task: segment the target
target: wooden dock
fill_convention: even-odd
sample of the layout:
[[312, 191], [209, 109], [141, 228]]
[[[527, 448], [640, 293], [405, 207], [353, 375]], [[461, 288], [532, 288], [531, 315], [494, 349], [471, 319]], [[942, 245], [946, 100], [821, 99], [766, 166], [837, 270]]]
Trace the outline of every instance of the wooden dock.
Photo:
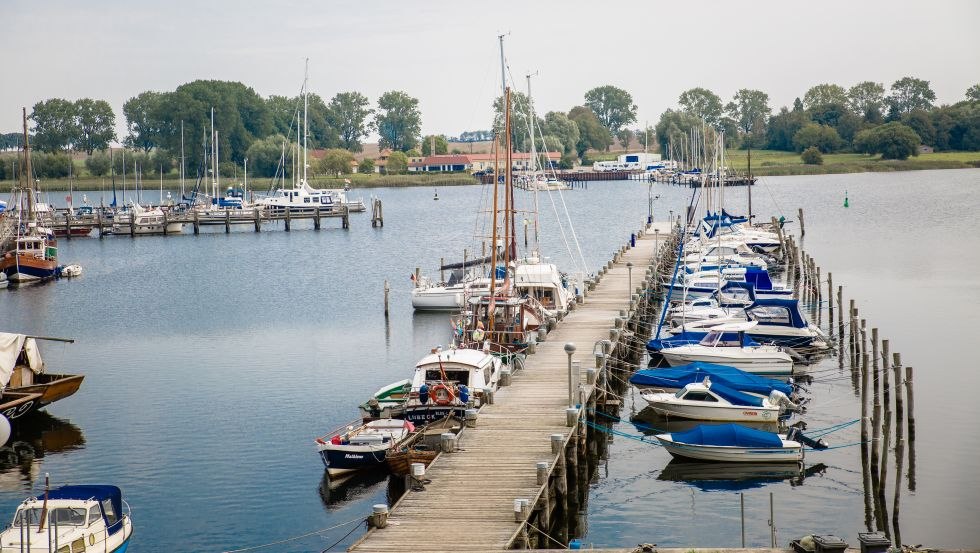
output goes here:
[[[575, 517], [587, 494], [589, 474], [585, 453], [588, 435], [597, 433], [586, 424], [604, 387], [595, 385], [604, 380], [608, 359], [625, 357], [626, 352], [616, 348], [637, 348], [633, 332], [640, 327], [632, 322], [644, 310], [640, 290], [645, 290], [657, 264], [657, 250], [670, 251], [671, 224], [658, 222], [639, 231], [632, 247], [628, 243], [586, 288], [586, 293], [574, 310], [567, 314], [527, 358], [526, 368], [513, 376], [511, 385], [497, 390], [492, 403], [481, 408], [475, 426], [466, 429], [458, 438], [455, 452], [441, 454], [427, 469], [423, 486], [410, 486], [400, 500], [349, 550], [386, 552], [443, 550], [472, 551], [535, 547], [563, 547], [570, 537], [567, 528], [549, 527], [558, 514]], [[565, 350], [567, 343], [576, 345], [571, 361]], [[575, 406], [569, 409], [570, 392]]]

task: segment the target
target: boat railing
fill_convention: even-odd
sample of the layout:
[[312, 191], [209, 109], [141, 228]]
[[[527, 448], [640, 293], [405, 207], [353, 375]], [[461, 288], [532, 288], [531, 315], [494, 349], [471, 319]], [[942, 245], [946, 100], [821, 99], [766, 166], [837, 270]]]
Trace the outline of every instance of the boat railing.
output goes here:
[[361, 426], [364, 423], [358, 419], [339, 426], [314, 440], [321, 443], [328, 440], [334, 436]]

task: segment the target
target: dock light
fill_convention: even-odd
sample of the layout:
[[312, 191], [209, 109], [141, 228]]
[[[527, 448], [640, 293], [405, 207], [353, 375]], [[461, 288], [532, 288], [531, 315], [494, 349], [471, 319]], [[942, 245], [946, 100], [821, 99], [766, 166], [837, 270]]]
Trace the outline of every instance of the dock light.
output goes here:
[[572, 358], [576, 349], [575, 343], [569, 342], [564, 345], [564, 350], [567, 355], [568, 381], [568, 404], [569, 408], [573, 408], [575, 406], [573, 389], [572, 366]]
[[626, 267], [627, 265], [628, 273], [628, 291], [632, 291], [632, 284], [631, 286], [632, 278], [632, 273], [633, 263], [631, 262], [627, 262]]

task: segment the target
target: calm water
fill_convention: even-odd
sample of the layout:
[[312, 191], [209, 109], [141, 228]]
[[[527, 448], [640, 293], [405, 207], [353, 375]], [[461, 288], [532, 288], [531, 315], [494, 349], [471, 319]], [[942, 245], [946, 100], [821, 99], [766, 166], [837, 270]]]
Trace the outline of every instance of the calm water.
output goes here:
[[[386, 227], [372, 230], [368, 215], [354, 215], [349, 232], [328, 220], [319, 232], [296, 225], [293, 232], [216, 232], [191, 236], [62, 240], [61, 261], [82, 263], [86, 272], [81, 279], [0, 292], [0, 310], [10, 331], [74, 337], [76, 345], [45, 344], [48, 366], [87, 375], [78, 395], [49, 407], [43, 432], [19, 436], [23, 462], [0, 472], [0, 517], [11, 516], [14, 507], [50, 473], [54, 483], [109, 482], [120, 485], [133, 508], [136, 551], [224, 550], [261, 544], [358, 519], [389, 494], [384, 476], [372, 475], [330, 490], [311, 439], [356, 416], [356, 405], [381, 385], [409, 375], [415, 361], [432, 346], [446, 342], [450, 325], [446, 315], [412, 315], [409, 297], [411, 271], [479, 250], [477, 214], [484, 192], [481, 187], [440, 188], [438, 202], [429, 188], [364, 190], [385, 200]], [[965, 423], [980, 420], [980, 408], [970, 395], [980, 379], [965, 354], [969, 331], [977, 329], [980, 259], [967, 240], [980, 230], [970, 215], [980, 212], [980, 170], [812, 177], [771, 178], [753, 190], [755, 212], [795, 217], [796, 206], [806, 209], [806, 248], [859, 303], [861, 310], [916, 370], [916, 492], [903, 492], [901, 530], [906, 542], [952, 547], [980, 546], [973, 510], [980, 487], [971, 459], [980, 453], [980, 439]], [[667, 454], [646, 444], [616, 437], [589, 502], [586, 542], [608, 545], [654, 541], [662, 545], [738, 545], [738, 486], [745, 487], [750, 544], [767, 545], [768, 491], [775, 494], [780, 543], [811, 530], [855, 537], [864, 520], [859, 447], [815, 453], [807, 460], [827, 467], [801, 482], [775, 477], [736, 485], [691, 481], [692, 475], [666, 468]], [[616, 181], [564, 194], [586, 263], [594, 271], [647, 215], [647, 185]], [[834, 359], [811, 390], [815, 398], [806, 419], [815, 428], [858, 417], [859, 409], [848, 378], [839, 379]], [[340, 550], [364, 531], [350, 525], [266, 550], [319, 551], [337, 542]], [[541, 242], [557, 263], [571, 265], [548, 198], [541, 197]], [[691, 190], [655, 185], [657, 218], [682, 211]], [[391, 281], [391, 318], [386, 324], [382, 310], [383, 280]], [[857, 427], [830, 436], [837, 444], [857, 441]], [[727, 193], [731, 205], [740, 205], [743, 190]], [[852, 208], [840, 208], [846, 187]]]

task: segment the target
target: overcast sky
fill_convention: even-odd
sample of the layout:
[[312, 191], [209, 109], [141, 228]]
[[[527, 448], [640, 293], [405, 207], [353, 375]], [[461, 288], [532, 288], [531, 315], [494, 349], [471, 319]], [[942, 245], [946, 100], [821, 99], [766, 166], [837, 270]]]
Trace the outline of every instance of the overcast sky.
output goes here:
[[457, 133], [490, 127], [490, 103], [501, 85], [496, 35], [509, 32], [505, 44], [508, 65], [519, 89], [525, 90], [525, 73], [538, 71], [531, 84], [539, 112], [568, 109], [582, 103], [585, 90], [608, 83], [629, 90], [639, 108], [637, 127], [655, 123], [664, 110], [675, 106], [680, 91], [697, 86], [709, 87], [727, 102], [739, 87], [766, 90], [774, 109], [790, 103], [814, 84], [829, 82], [849, 86], [866, 79], [886, 84], [908, 75], [929, 80], [941, 103], [959, 102], [970, 85], [980, 81], [980, 2], [947, 0], [916, 2], [850, 0], [813, 2], [769, 1], [654, 2], [502, 1], [489, 2], [435, 1], [339, 1], [165, 0], [151, 3], [132, 0], [6, 0], [0, 2], [3, 75], [0, 82], [0, 132], [20, 129], [20, 108], [51, 97], [105, 99], [114, 107], [120, 132], [123, 128], [122, 103], [144, 90], [167, 91], [197, 78], [241, 81], [263, 95], [296, 95], [303, 81], [303, 59], [310, 58], [310, 89], [327, 99], [339, 91], [358, 90], [375, 102], [382, 92], [398, 88], [420, 99], [424, 133]]

